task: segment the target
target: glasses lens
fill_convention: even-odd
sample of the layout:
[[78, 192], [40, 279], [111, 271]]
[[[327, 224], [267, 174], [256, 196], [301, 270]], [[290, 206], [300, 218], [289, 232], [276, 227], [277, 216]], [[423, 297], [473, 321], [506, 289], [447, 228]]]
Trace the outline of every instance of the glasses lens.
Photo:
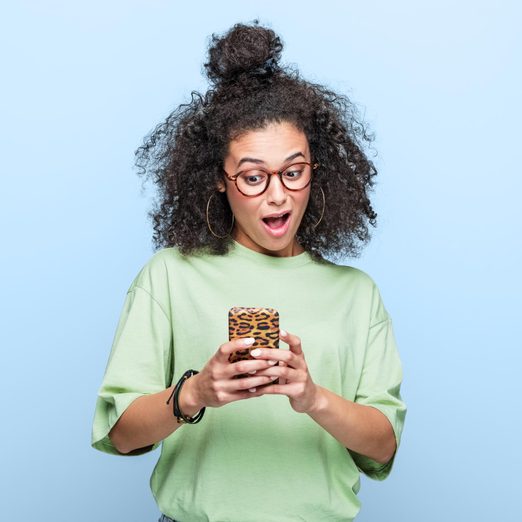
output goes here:
[[291, 165], [285, 169], [282, 175], [283, 184], [289, 189], [298, 190], [303, 188], [309, 183], [311, 175], [311, 167], [306, 163], [296, 163]]
[[261, 193], [265, 188], [268, 181], [268, 174], [261, 170], [256, 169], [253, 169], [242, 172], [237, 179], [237, 184], [239, 189], [243, 194], [250, 195], [256, 195]]
[[[265, 189], [269, 179], [269, 174], [263, 170], [257, 169], [249, 169], [241, 173], [237, 179], [238, 188], [244, 194], [252, 196], [262, 193]], [[281, 178], [285, 187], [292, 190], [300, 190], [307, 186], [310, 180], [312, 170], [309, 164], [305, 163], [296, 163], [287, 167], [283, 172]]]

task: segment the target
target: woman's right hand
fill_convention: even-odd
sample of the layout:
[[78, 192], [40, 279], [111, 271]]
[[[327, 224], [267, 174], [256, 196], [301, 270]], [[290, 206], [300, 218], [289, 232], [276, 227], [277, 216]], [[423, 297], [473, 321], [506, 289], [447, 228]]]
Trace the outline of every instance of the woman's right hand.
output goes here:
[[[199, 373], [189, 378], [184, 385], [180, 393], [180, 409], [188, 415], [192, 415], [204, 407], [220, 407], [231, 402], [263, 395], [263, 388], [257, 388], [258, 386], [272, 382], [278, 377], [256, 376], [254, 372], [268, 368], [277, 362], [273, 361], [261, 360], [243, 360], [232, 363], [229, 362], [229, 355], [236, 351], [250, 347], [256, 340], [252, 338], [244, 338], [230, 341], [221, 345], [217, 351]], [[253, 376], [238, 378], [233, 377], [239, 374], [249, 374]]]

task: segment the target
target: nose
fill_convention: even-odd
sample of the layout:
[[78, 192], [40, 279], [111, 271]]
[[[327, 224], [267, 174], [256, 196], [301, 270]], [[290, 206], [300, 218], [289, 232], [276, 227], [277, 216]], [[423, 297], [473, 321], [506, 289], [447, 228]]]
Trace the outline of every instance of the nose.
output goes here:
[[287, 192], [278, 174], [272, 174], [266, 193], [268, 203], [272, 203], [279, 206], [285, 202], [287, 198]]

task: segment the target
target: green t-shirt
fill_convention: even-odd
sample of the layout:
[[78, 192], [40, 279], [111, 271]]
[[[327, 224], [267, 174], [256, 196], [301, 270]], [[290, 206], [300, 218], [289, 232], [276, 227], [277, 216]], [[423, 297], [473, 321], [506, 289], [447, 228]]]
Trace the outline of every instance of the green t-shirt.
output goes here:
[[[402, 373], [390, 320], [374, 283], [364, 272], [351, 267], [316, 261], [306, 252], [292, 257], [274, 257], [258, 253], [234, 241], [234, 246], [228, 254], [182, 256], [176, 248], [166, 248], [157, 252], [138, 274], [128, 290], [96, 406], [92, 437], [93, 448], [118, 455], [107, 434], [131, 402], [141, 395], [160, 392], [175, 383], [188, 368], [201, 369], [228, 338], [228, 310], [234, 306], [267, 306], [279, 310], [281, 328], [300, 337], [306, 362], [314, 382], [349, 400], [379, 408], [390, 421], [399, 445], [406, 410], [400, 396]], [[383, 466], [368, 458], [349, 451], [307, 414], [295, 412], [284, 395], [266, 395], [256, 398], [236, 401], [219, 408], [207, 408], [203, 420], [195, 425], [183, 425], [162, 442], [161, 454], [151, 477], [151, 488], [161, 512], [181, 522], [225, 521], [230, 522], [351, 521], [359, 511], [360, 503], [356, 496], [360, 486], [360, 470], [373, 479], [383, 480], [390, 471], [393, 461]]]

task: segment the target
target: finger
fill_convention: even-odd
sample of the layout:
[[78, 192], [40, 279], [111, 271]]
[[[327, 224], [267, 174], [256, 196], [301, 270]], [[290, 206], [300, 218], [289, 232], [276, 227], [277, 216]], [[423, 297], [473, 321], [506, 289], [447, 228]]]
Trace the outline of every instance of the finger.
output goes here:
[[276, 394], [285, 395], [290, 398], [294, 398], [299, 393], [300, 389], [300, 385], [296, 383], [297, 384], [289, 384], [285, 385], [277, 384], [271, 384], [263, 387], [263, 394]]
[[280, 332], [280, 339], [284, 342], [289, 345], [291, 351], [297, 355], [301, 355], [303, 353], [301, 343], [301, 339], [297, 336], [289, 333], [281, 329]]
[[220, 405], [226, 404], [232, 402], [239, 400], [252, 398], [257, 397], [264, 395], [264, 387], [251, 388], [256, 390], [255, 391], [243, 390], [245, 391], [225, 392], [221, 393], [221, 401]]
[[227, 378], [230, 378], [236, 375], [245, 374], [255, 374], [260, 371], [271, 367], [277, 363], [277, 361], [259, 360], [251, 359], [253, 360], [243, 360], [233, 363], [227, 365], [223, 375]]
[[[287, 383], [286, 379], [282, 378], [279, 379], [279, 384], [283, 385]], [[282, 367], [287, 367], [286, 362], [281, 361], [280, 363], [279, 361], [279, 366]]]
[[265, 385], [272, 382], [277, 379], [277, 376], [266, 376], [268, 375], [259, 376], [254, 376], [228, 380], [221, 385], [223, 391], [230, 393], [238, 392], [239, 391], [252, 390], [256, 391], [257, 386]]
[[279, 362], [285, 362], [289, 367], [304, 369], [305, 365], [303, 356], [294, 354], [291, 350], [264, 348], [257, 348], [249, 352], [256, 359], [275, 360]]
[[306, 374], [302, 370], [298, 370], [287, 366], [275, 366], [264, 370], [259, 371], [256, 375], [261, 376], [268, 376], [279, 377], [279, 384], [285, 384], [291, 382], [304, 381], [306, 378]]
[[233, 394], [234, 400], [251, 399], [249, 398], [259, 397], [265, 394], [264, 389], [264, 387], [258, 387], [253, 391], [240, 391]]
[[248, 338], [235, 339], [226, 343], [222, 344], [216, 352], [215, 357], [218, 362], [225, 363], [229, 363], [229, 356], [236, 351], [241, 350], [247, 350], [255, 343], [255, 338], [247, 337]]

